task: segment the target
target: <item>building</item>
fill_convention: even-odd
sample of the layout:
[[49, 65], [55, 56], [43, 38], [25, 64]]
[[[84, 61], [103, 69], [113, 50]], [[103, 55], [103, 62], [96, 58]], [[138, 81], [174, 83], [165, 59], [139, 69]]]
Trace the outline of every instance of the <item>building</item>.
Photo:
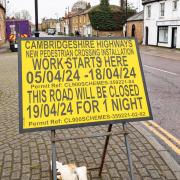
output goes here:
[[0, 47], [6, 40], [6, 30], [5, 15], [5, 9], [1, 3], [0, 6]]
[[127, 19], [127, 36], [132, 37], [136, 37], [139, 43], [142, 43], [143, 41], [144, 24], [144, 11], [142, 11], [138, 13]]
[[144, 6], [144, 36], [143, 43], [147, 45], [153, 45], [166, 47], [175, 48], [180, 48], [180, 1], [178, 0], [143, 0], [142, 3]]
[[81, 36], [90, 37], [93, 35], [93, 31], [90, 21], [88, 14], [88, 13], [91, 8], [90, 9], [79, 12], [73, 13], [69, 16], [69, 21], [70, 27], [69, 25], [70, 34], [76, 34], [78, 32]]
[[[71, 12], [69, 12], [65, 13], [65, 15], [61, 20], [60, 25], [61, 33], [68, 35], [74, 35], [78, 32], [81, 36], [89, 37], [96, 36], [121, 36], [123, 35], [122, 31], [101, 31], [93, 29], [93, 28], [91, 25], [90, 19], [89, 17], [89, 13], [92, 9], [96, 7], [96, 6], [91, 7], [90, 3], [80, 0], [81, 1], [77, 1], [73, 6]], [[120, 7], [119, 6], [111, 5], [111, 9], [112, 7], [115, 11], [119, 11]]]
[[41, 30], [43, 31], [47, 31], [47, 29], [52, 28], [56, 29], [57, 27], [58, 22], [59, 24], [59, 20], [58, 19], [54, 19], [50, 18], [52, 19], [43, 19], [41, 25]]
[[[77, 1], [73, 6], [71, 11], [66, 12], [64, 17], [62, 19], [61, 17], [60, 25], [60, 29], [61, 33], [65, 34], [66, 35], [74, 35], [78, 32], [80, 35], [84, 36], [88, 36], [88, 32], [90, 37], [91, 34], [92, 36], [91, 27], [87, 26], [90, 24], [88, 15], [88, 11], [87, 10], [91, 8], [90, 3], [85, 2], [80, 0], [81, 1]], [[88, 29], [87, 31], [87, 28], [90, 28], [90, 30]]]
[[65, 34], [65, 21], [64, 17], [60, 19], [60, 34]]

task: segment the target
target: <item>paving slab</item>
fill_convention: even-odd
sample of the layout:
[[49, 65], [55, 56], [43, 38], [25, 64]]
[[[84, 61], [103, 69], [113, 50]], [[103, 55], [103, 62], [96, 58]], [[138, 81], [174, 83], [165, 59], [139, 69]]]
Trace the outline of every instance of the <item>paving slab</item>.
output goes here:
[[156, 56], [161, 57], [166, 59], [179, 60], [180, 60], [180, 50], [178, 49], [174, 49], [161, 47], [153, 46], [149, 46], [141, 45], [140, 48], [140, 52], [144, 53], [145, 54]]

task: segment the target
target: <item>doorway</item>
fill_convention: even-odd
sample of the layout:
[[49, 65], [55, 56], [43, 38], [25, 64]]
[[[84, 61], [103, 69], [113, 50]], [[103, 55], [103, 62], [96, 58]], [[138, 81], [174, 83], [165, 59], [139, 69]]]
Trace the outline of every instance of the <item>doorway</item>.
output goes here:
[[172, 42], [171, 46], [172, 48], [176, 48], [177, 36], [177, 27], [173, 27], [172, 30], [172, 41], [170, 42]]
[[133, 23], [132, 28], [131, 36], [134, 37], [135, 37], [135, 25]]

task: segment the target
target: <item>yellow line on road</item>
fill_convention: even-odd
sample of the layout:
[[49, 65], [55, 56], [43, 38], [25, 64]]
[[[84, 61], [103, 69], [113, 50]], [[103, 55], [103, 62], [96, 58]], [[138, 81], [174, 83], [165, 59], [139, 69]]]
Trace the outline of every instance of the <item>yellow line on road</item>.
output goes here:
[[180, 145], [180, 140], [179, 140], [167, 131], [160, 126], [156, 123], [152, 121], [147, 121], [149, 122], [154, 126], [156, 127], [168, 137], [179, 145]]
[[146, 122], [142, 122], [146, 127], [161, 139], [175, 152], [179, 155], [180, 155], [180, 149], [174, 145], [171, 141], [161, 134], [149, 124]]

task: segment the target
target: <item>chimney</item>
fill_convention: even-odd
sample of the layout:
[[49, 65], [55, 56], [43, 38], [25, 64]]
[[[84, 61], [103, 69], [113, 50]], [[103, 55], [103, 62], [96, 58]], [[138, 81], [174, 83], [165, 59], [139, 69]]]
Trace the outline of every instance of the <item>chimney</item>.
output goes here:
[[120, 5], [121, 9], [124, 9], [124, 0], [120, 0]]

